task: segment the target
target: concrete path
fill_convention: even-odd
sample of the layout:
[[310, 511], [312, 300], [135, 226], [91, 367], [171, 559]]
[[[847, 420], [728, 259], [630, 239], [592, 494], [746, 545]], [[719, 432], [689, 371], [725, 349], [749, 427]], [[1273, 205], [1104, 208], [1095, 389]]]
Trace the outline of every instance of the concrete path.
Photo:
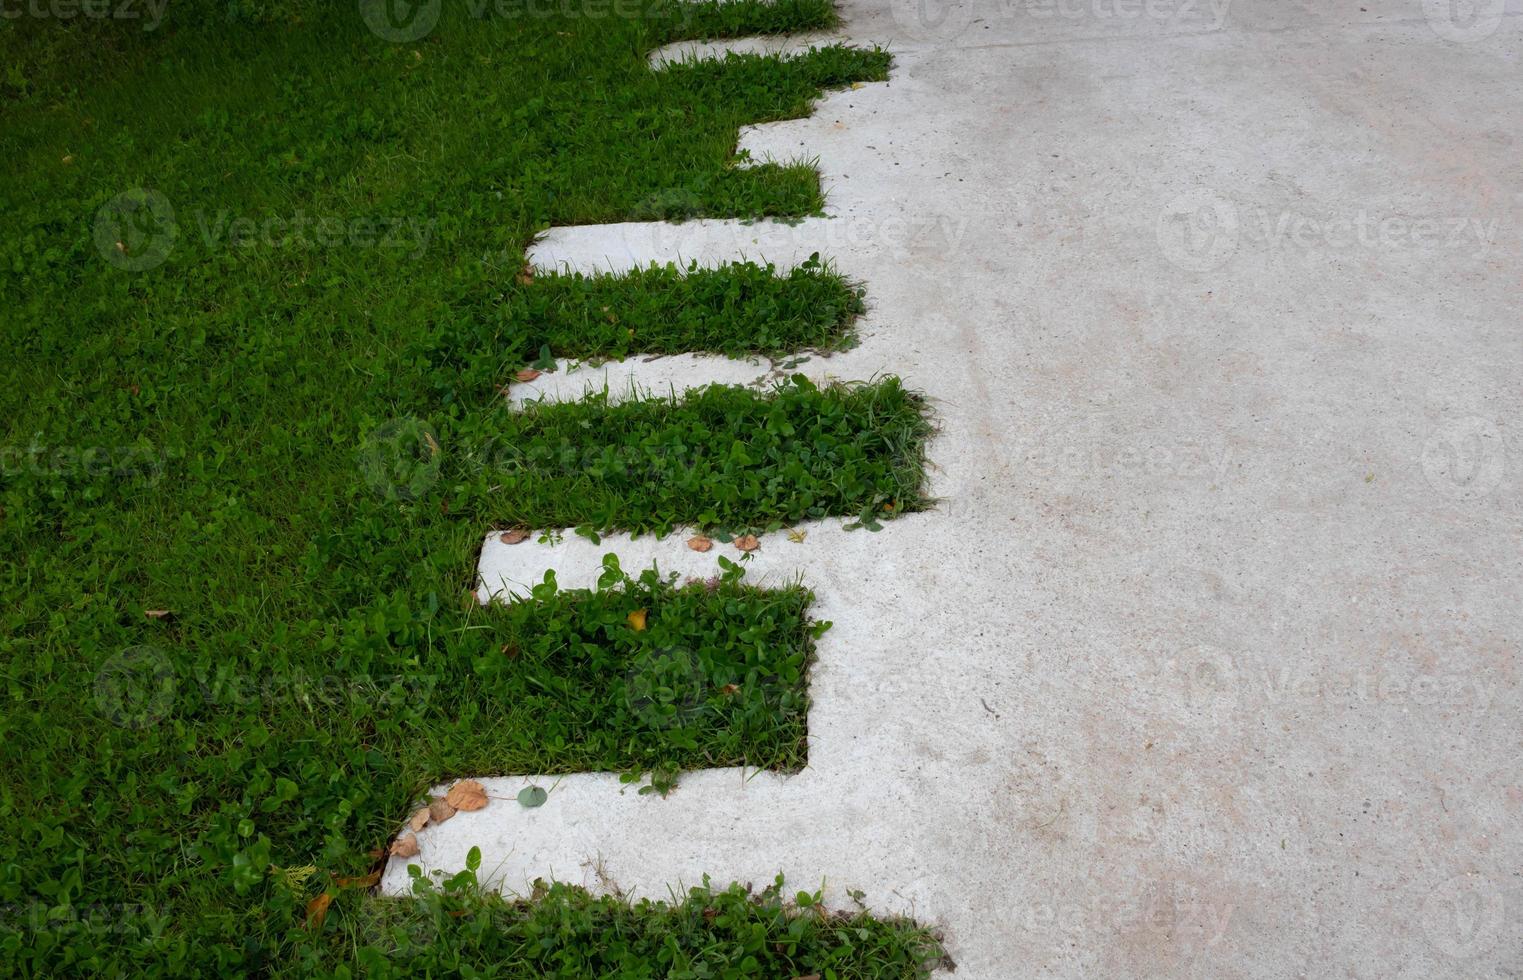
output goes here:
[[[658, 896], [704, 875], [764, 883], [779, 871], [844, 908], [857, 888], [874, 911], [911, 913], [944, 929], [959, 977], [1483, 977], [1523, 971], [1523, 706], [1518, 673], [1523, 608], [1523, 15], [1516, 1], [1358, 3], [1281, 0], [1056, 0], [896, 5], [848, 0], [845, 37], [896, 52], [891, 82], [828, 95], [811, 119], [747, 129], [741, 143], [756, 157], [819, 157], [832, 219], [754, 229], [758, 251], [791, 262], [817, 249], [866, 283], [872, 306], [858, 350], [808, 367], [855, 379], [892, 371], [933, 397], [942, 429], [931, 450], [942, 507], [870, 534], [815, 527], [803, 545], [766, 537], [757, 574], [803, 573], [832, 621], [813, 680], [811, 767], [794, 778], [693, 773], [668, 800], [637, 796], [604, 774], [564, 778], [537, 811], [501, 801], [421, 834], [425, 868], [457, 870], [474, 843], [500, 886], [516, 892], [541, 875]], [[714, 231], [618, 226], [552, 232], [539, 261], [628, 264], [653, 251], [719, 260], [745, 249], [732, 222]], [[487, 547], [481, 568], [488, 593], [557, 566], [571, 585], [601, 550], [577, 539], [553, 549]], [[673, 540], [608, 543], [631, 568], [654, 557], [687, 571], [701, 561]], [[654, 377], [698, 383], [709, 368], [694, 358]], [[728, 380], [768, 369], [729, 363]], [[522, 779], [487, 781], [508, 798]], [[406, 890], [396, 861], [384, 887]]]

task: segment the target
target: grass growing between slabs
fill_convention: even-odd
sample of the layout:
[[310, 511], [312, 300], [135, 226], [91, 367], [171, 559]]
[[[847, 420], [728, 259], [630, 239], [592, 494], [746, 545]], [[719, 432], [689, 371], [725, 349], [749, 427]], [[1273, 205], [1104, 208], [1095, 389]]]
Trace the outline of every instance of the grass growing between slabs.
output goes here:
[[[786, 895], [781, 878], [756, 893], [736, 885], [723, 889], [697, 885], [670, 903], [588, 895], [584, 890], [553, 883], [538, 891], [533, 901], [513, 901], [478, 894], [474, 870], [468, 869], [440, 888], [420, 881], [417, 899], [356, 903], [345, 921], [365, 975], [378, 978], [456, 975], [487, 977], [595, 977], [610, 980], [643, 980], [654, 977], [832, 978], [836, 980], [871, 980], [914, 976], [944, 961], [936, 942], [924, 931], [904, 922], [824, 910], [817, 892]], [[330, 947], [309, 953], [303, 964], [315, 973], [331, 968]]]
[[798, 770], [806, 758], [807, 673], [815, 640], [829, 625], [809, 621], [810, 592], [799, 586], [761, 590], [742, 583], [742, 566], [722, 558], [723, 573], [711, 581], [678, 585], [649, 568], [630, 578], [608, 554], [597, 590], [559, 590], [550, 574], [526, 600], [484, 608], [456, 651], [469, 667], [450, 679], [449, 689], [470, 692], [454, 700], [462, 723], [481, 729], [482, 737], [463, 756], [457, 749], [437, 758], [408, 760], [434, 776], [626, 770], [632, 780], [654, 772], [650, 789], [668, 790], [681, 770], [730, 766]]
[[[240, 2], [168, 5], [156, 30], [127, 19], [21, 17], [0, 30], [6, 122], [0, 130], [0, 302], [5, 309], [0, 421], [0, 772], [0, 959], [15, 973], [52, 976], [231, 975], [353, 971], [399, 946], [347, 879], [365, 874], [421, 791], [454, 763], [476, 762], [505, 733], [455, 711], [482, 643], [483, 611], [462, 602], [492, 501], [464, 436], [489, 436], [502, 408], [497, 388], [543, 340], [525, 324], [524, 246], [547, 225], [624, 220], [653, 211], [743, 216], [812, 214], [821, 205], [818, 181], [808, 166], [735, 167], [738, 126], [803, 115], [824, 87], [884, 77], [886, 54], [835, 50], [786, 61], [750, 58], [652, 73], [644, 59], [655, 45], [709, 31], [810, 30], [834, 19], [825, 4], [749, 2], [621, 17], [576, 3], [477, 20], [454, 2], [424, 37], [395, 43], [367, 29], [353, 3]], [[444, 446], [428, 478], [391, 493], [364, 450], [378, 431], [431, 431]], [[512, 941], [465, 914], [462, 928], [400, 954], [421, 964], [470, 963], [482, 944]], [[857, 976], [879, 961], [851, 946], [839, 972]], [[692, 935], [652, 920], [651, 938], [680, 945]], [[307, 917], [315, 897], [343, 893], [322, 921]], [[717, 941], [747, 944], [752, 931], [739, 919]], [[536, 719], [508, 714], [522, 745]], [[832, 932], [819, 931], [821, 948], [848, 949]]]
[[[924, 508], [924, 444], [929, 432], [922, 402], [896, 379], [818, 387], [800, 374], [764, 394], [742, 386], [712, 385], [678, 397], [617, 400], [609, 392], [572, 402], [543, 402], [477, 419], [480, 428], [455, 434], [462, 446], [483, 447], [481, 457], [466, 461], [480, 509], [500, 524], [664, 532], [685, 524], [732, 532], [773, 530], [800, 521], [835, 516], [854, 517], [875, 529], [877, 520]], [[427, 460], [428, 452], [413, 442], [405, 460]], [[408, 443], [387, 451], [401, 455]]]
[[622, 274], [549, 274], [534, 277], [498, 331], [481, 339], [497, 347], [506, 342], [518, 342], [525, 362], [533, 361], [544, 348], [562, 357], [579, 359], [694, 351], [736, 357], [754, 354], [779, 357], [805, 350], [833, 350], [849, 344], [851, 322], [864, 311], [862, 291], [814, 257], [780, 275], [773, 266], [744, 262], [709, 268], [654, 265]]

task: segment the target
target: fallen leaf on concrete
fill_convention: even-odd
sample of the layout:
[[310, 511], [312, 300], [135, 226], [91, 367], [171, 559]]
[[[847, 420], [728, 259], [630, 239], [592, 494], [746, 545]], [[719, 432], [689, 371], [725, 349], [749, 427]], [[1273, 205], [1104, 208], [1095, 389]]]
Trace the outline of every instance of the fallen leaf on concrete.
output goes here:
[[417, 856], [420, 850], [417, 838], [414, 834], [410, 834], [399, 838], [391, 844], [390, 853], [392, 857], [407, 858]]
[[735, 538], [733, 542], [736, 548], [743, 552], [750, 552], [759, 548], [760, 544], [758, 538], [754, 535], [745, 535]]
[[695, 535], [687, 540], [686, 544], [688, 548], [696, 552], [707, 552], [712, 548], [713, 544], [711, 539], [702, 535]]
[[313, 929], [320, 929], [325, 919], [332, 897], [329, 893], [324, 892], [313, 899], [308, 903], [306, 910], [306, 924]]
[[529, 537], [529, 531], [520, 528], [516, 528], [502, 533], [499, 538], [500, 542], [506, 545], [512, 545], [520, 543]]
[[478, 781], [466, 779], [458, 782], [452, 786], [446, 795], [445, 800], [449, 805], [460, 811], [477, 811], [488, 805], [488, 798], [482, 785]]
[[629, 613], [627, 617], [629, 623], [632, 629], [636, 632], [640, 632], [646, 630], [647, 620], [647, 612], [644, 608]]
[[518, 803], [527, 808], [535, 808], [544, 804], [548, 797], [547, 791], [538, 786], [525, 786], [517, 795]]
[[515, 376], [516, 380], [520, 382], [531, 382], [541, 376], [542, 372], [533, 368], [524, 368], [517, 372]]
[[431, 822], [436, 825], [441, 824], [456, 815], [456, 808], [442, 797], [434, 797], [428, 807]]
[[790, 542], [795, 543], [804, 543], [808, 532], [795, 529], [790, 529], [787, 536]]
[[409, 827], [413, 832], [421, 831], [428, 824], [431, 817], [429, 810], [425, 807], [418, 810], [414, 813], [409, 821]]

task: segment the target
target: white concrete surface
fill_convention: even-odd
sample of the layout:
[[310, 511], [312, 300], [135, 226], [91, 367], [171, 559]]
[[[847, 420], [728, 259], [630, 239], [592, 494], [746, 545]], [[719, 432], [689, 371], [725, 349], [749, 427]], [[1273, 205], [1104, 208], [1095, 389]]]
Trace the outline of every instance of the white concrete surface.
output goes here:
[[[876, 911], [912, 913], [945, 929], [959, 977], [1502, 977], [1523, 971], [1523, 737], [1517, 656], [1523, 631], [1523, 264], [1523, 68], [1519, 3], [1265, 1], [884, 4], [845, 3], [846, 36], [890, 43], [898, 58], [891, 82], [826, 96], [813, 118], [747, 130], [747, 149], [819, 157], [834, 219], [789, 230], [866, 282], [873, 307], [848, 376], [890, 369], [935, 398], [943, 428], [931, 450], [944, 507], [866, 536], [815, 528], [802, 546], [768, 535], [757, 563], [805, 565], [830, 620], [813, 683], [810, 768], [793, 778], [694, 773], [666, 800], [636, 796], [607, 775], [565, 778], [538, 811], [500, 802], [423, 834], [422, 865], [452, 871], [478, 842], [496, 882], [513, 891], [540, 874], [656, 896], [701, 876], [766, 882], [779, 870], [842, 906], [856, 887]], [[586, 563], [596, 550], [573, 542], [560, 554], [484, 552], [483, 573], [513, 578], [539, 562]], [[675, 540], [612, 544], [628, 556], [692, 562]], [[629, 229], [585, 229], [584, 263]]]

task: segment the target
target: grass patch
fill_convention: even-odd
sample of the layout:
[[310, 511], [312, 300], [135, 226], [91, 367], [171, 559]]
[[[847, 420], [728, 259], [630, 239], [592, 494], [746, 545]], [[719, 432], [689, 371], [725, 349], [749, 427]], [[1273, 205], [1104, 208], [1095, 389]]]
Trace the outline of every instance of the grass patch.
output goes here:
[[[617, 18], [576, 3], [526, 16], [476, 19], [455, 2], [420, 41], [392, 44], [369, 31], [352, 3], [239, 2], [171, 5], [157, 31], [115, 20], [21, 18], [0, 31], [6, 123], [0, 130], [0, 292], [7, 349], [0, 400], [0, 732], [0, 908], [22, 911], [0, 927], [0, 958], [17, 973], [117, 976], [263, 974], [297, 970], [316, 942], [335, 972], [375, 953], [351, 944], [348, 898], [317, 931], [304, 927], [306, 903], [338, 876], [364, 874], [418, 793], [442, 773], [465, 771], [504, 730], [460, 721], [455, 698], [468, 696], [485, 620], [462, 601], [485, 520], [502, 498], [466, 464], [503, 430], [498, 384], [531, 345], [522, 339], [485, 352], [474, 341], [494, 328], [532, 235], [551, 224], [623, 220], [674, 193], [694, 195], [704, 214], [800, 214], [819, 209], [819, 183], [808, 167], [734, 168], [738, 126], [803, 115], [824, 86], [882, 75], [886, 54], [833, 52], [782, 62], [751, 58], [654, 74], [644, 60], [654, 45], [692, 35], [669, 9]], [[419, 419], [447, 448], [414, 494], [378, 493], [371, 435], [391, 419]], [[822, 5], [740, 2], [720, 13], [729, 30], [817, 27]], [[142, 186], [173, 209], [111, 210], [109, 203]], [[436, 679], [451, 697], [413, 697]]]
[[848, 343], [851, 322], [864, 311], [861, 291], [815, 257], [779, 276], [773, 267], [747, 262], [708, 268], [654, 265], [622, 274], [553, 274], [536, 276], [503, 311], [508, 322], [489, 339], [498, 348], [506, 338], [518, 342], [523, 360], [532, 362], [546, 346], [557, 356], [579, 359], [692, 351], [739, 357], [754, 354], [777, 357], [807, 349], [832, 351]]
[[725, 571], [716, 580], [679, 585], [649, 568], [634, 579], [624, 574], [610, 553], [597, 590], [558, 590], [552, 575], [534, 589], [531, 599], [485, 608], [461, 654], [469, 657], [469, 676], [456, 677], [451, 688], [471, 690], [459, 723], [484, 729], [468, 757], [455, 754], [424, 766], [441, 774], [460, 775], [525, 772], [625, 771], [632, 779], [654, 771], [653, 788], [668, 790], [680, 770], [729, 766], [798, 770], [806, 759], [807, 672], [815, 639], [827, 626], [807, 619], [812, 595], [802, 587], [759, 589], [742, 584], [742, 566], [721, 558]]
[[803, 520], [849, 515], [867, 523], [925, 506], [923, 448], [929, 430], [921, 401], [893, 377], [873, 383], [816, 387], [800, 374], [765, 395], [741, 386], [712, 385], [678, 397], [613, 401], [607, 393], [568, 403], [538, 403], [480, 421], [485, 431], [462, 439], [467, 446], [492, 446], [479, 457], [482, 509], [502, 524], [666, 532], [686, 523], [726, 531], [771, 530]]
[[[351, 906], [349, 942], [363, 951], [356, 961], [367, 976], [591, 977], [636, 980], [652, 977], [832, 977], [841, 980], [885, 980], [917, 977], [943, 960], [933, 935], [909, 922], [827, 911], [820, 906], [820, 893], [800, 892], [788, 899], [781, 878], [757, 893], [736, 885], [719, 891], [706, 882], [669, 903], [594, 896], [572, 886], [551, 883], [527, 903], [477, 895], [474, 872], [466, 871], [439, 887], [420, 880], [418, 899], [359, 902], [341, 894], [334, 906]], [[328, 947], [312, 951], [303, 966], [322, 973], [334, 964]]]

